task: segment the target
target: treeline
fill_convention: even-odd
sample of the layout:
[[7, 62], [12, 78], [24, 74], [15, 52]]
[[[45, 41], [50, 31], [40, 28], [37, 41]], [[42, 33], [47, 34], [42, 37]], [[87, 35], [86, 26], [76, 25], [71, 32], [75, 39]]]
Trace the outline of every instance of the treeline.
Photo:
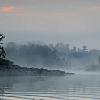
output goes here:
[[59, 68], [68, 67], [83, 66], [93, 63], [97, 63], [98, 56], [100, 55], [100, 51], [98, 50], [88, 50], [86, 46], [81, 47], [83, 48], [78, 48], [74, 46], [73, 49], [72, 47], [71, 49], [69, 44], [65, 44], [59, 43], [55, 45], [52, 44], [48, 45], [36, 43], [32, 43], [24, 44], [19, 45], [13, 42], [8, 43], [5, 47], [6, 53], [8, 58], [15, 62], [16, 64], [29, 66], [30, 67], [46, 67]]
[[53, 67], [56, 66], [60, 66], [65, 63], [64, 62], [64, 61], [59, 58], [61, 57], [58, 57], [57, 51], [56, 49], [52, 47], [52, 48], [47, 45], [36, 44], [34, 43], [30, 43], [23, 45], [17, 45], [16, 43], [12, 42], [10, 43], [8, 43], [5, 48], [7, 55], [8, 58], [15, 62], [15, 63], [24, 65], [33, 66], [43, 67], [43, 66], [47, 67], [52, 65]]

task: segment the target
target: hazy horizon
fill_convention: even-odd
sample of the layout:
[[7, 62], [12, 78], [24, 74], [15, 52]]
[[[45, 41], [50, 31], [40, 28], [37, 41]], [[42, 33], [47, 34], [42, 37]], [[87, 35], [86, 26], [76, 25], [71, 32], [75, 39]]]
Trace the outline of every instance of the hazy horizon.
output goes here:
[[81, 47], [83, 45], [87, 45], [89, 49], [100, 49], [99, 43], [100, 41], [99, 36], [100, 38], [100, 1], [98, 0], [40, 0], [0, 0], [0, 33], [6, 33], [6, 41], [9, 42], [25, 43], [27, 42], [38, 41], [46, 43], [55, 43], [60, 42], [77, 46], [77, 47]]

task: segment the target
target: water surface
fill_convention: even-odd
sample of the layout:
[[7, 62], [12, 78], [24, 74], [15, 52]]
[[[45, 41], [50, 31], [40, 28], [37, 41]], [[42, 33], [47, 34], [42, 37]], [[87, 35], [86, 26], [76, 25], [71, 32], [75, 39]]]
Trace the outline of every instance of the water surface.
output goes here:
[[[9, 97], [13, 96], [13, 98], [17, 98], [16, 100], [20, 98], [20, 100], [24, 100], [25, 99], [29, 100], [33, 100], [33, 98], [37, 98], [37, 100], [43, 99], [46, 100], [100, 100], [100, 74], [77, 74], [73, 75], [70, 75], [58, 77], [51, 77], [37, 76], [39, 77], [31, 76], [21, 76], [23, 77], [15, 76], [11, 76], [5, 77], [7, 76], [1, 77], [0, 78], [0, 88], [5, 90], [5, 95], [0, 97], [10, 96]], [[10, 99], [13, 100], [15, 99]]]

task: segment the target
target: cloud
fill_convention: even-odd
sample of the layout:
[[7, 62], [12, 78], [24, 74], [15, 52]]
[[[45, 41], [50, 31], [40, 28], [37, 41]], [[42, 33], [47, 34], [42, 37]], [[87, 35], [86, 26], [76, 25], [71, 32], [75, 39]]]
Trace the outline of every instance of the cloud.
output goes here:
[[12, 6], [5, 6], [0, 8], [0, 12], [5, 13], [10, 13], [15, 12], [15, 8]]

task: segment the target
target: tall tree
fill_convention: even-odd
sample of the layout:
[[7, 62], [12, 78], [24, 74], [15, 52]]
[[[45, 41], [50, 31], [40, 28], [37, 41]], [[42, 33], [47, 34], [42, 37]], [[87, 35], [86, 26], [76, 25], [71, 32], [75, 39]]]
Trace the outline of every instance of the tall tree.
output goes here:
[[2, 45], [3, 43], [2, 42], [5, 37], [5, 35], [4, 34], [0, 34], [0, 58], [5, 58], [6, 57], [6, 53], [3, 46]]

